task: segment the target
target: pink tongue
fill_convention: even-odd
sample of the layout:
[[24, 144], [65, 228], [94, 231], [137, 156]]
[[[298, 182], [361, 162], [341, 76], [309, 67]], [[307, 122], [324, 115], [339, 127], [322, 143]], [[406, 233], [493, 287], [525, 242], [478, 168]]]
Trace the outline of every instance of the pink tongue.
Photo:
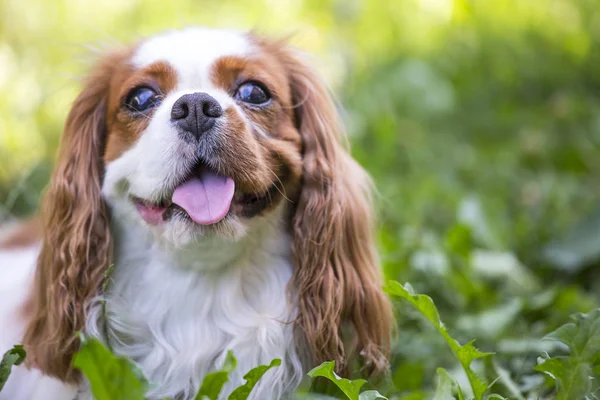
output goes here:
[[204, 169], [199, 175], [193, 177], [176, 188], [172, 197], [172, 202], [185, 210], [192, 220], [199, 224], [206, 225], [216, 223], [225, 217], [229, 210], [234, 193], [235, 185], [232, 179]]

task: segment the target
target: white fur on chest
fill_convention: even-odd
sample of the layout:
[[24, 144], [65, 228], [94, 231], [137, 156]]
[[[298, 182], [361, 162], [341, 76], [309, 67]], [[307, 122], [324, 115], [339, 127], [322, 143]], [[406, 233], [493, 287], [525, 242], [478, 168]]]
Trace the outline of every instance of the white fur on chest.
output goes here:
[[252, 234], [238, 241], [203, 240], [183, 248], [174, 248], [162, 243], [135, 224], [116, 227], [117, 244], [114, 269], [108, 292], [105, 316], [100, 301], [94, 302], [89, 313], [86, 328], [89, 335], [103, 338], [107, 321], [108, 341], [115, 353], [127, 356], [139, 363], [146, 377], [157, 386], [147, 394], [150, 399], [174, 398], [181, 399], [193, 398], [205, 375], [221, 366], [227, 351], [231, 349], [239, 362], [223, 392], [223, 398], [235, 387], [243, 383], [243, 375], [252, 368], [276, 358], [282, 359], [282, 365], [267, 372], [251, 394], [251, 399], [277, 399], [297, 386], [304, 372], [296, 350], [293, 333], [294, 307], [290, 302], [286, 288], [292, 273], [289, 238], [284, 231], [270, 221], [261, 221]]

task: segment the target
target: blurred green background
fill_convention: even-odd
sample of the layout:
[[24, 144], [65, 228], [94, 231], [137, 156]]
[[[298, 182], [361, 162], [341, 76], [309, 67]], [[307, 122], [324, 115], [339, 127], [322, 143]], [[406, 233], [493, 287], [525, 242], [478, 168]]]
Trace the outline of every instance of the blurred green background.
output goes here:
[[[292, 42], [318, 56], [314, 62], [340, 97], [355, 156], [375, 178], [379, 192], [379, 240], [387, 278], [410, 282], [417, 291], [432, 296], [452, 334], [462, 342], [476, 337], [479, 348], [496, 352], [495, 365], [476, 365], [492, 382], [502, 368], [523, 395], [534, 398], [548, 391], [551, 385], [531, 369], [540, 354], [565, 350], [540, 338], [568, 320], [571, 313], [590, 310], [600, 304], [598, 270], [600, 247], [600, 0], [269, 0], [243, 1], [221, 0], [134, 1], [126, 0], [1, 0], [0, 9], [0, 221], [33, 213], [50, 172], [66, 112], [78, 90], [78, 79], [86, 71], [96, 51], [166, 29], [194, 25], [252, 29], [275, 37], [295, 33]], [[405, 305], [398, 303], [399, 335], [394, 344], [393, 377], [387, 392], [408, 398], [425, 398], [435, 383], [435, 368], [442, 366], [458, 374], [456, 364], [442, 339]], [[493, 390], [511, 393], [501, 380]]]

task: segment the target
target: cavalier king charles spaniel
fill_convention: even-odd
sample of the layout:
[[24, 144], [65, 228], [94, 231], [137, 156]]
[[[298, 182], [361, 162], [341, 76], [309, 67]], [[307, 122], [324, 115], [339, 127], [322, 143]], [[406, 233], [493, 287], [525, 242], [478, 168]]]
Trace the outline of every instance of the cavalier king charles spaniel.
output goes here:
[[205, 375], [221, 366], [229, 349], [239, 361], [221, 395], [225, 396], [242, 383], [245, 371], [280, 357], [282, 365], [267, 372], [251, 393], [251, 399], [279, 399], [294, 391], [308, 370], [322, 362], [335, 359], [338, 372], [348, 371], [349, 361], [357, 360], [366, 374], [386, 371], [392, 318], [390, 302], [382, 290], [382, 279], [374, 242], [369, 177], [345, 150], [345, 135], [335, 106], [324, 83], [303, 60], [303, 55], [282, 41], [269, 40], [252, 33], [197, 28], [167, 32], [104, 55], [87, 76], [67, 118], [56, 165], [42, 204], [39, 230], [33, 221], [4, 236], [0, 259], [0, 352], [22, 342], [27, 350], [27, 367], [16, 367], [0, 399], [91, 399], [88, 383], [70, 363], [80, 344], [77, 332], [102, 340], [116, 353], [134, 360], [152, 384], [147, 399], [193, 399]]

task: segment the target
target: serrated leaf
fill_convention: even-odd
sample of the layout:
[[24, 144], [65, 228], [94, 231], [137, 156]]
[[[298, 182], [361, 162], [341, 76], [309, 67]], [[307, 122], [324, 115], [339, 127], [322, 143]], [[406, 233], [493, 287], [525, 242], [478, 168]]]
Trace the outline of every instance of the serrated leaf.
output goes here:
[[138, 367], [125, 357], [120, 357], [113, 354], [98, 340], [91, 338], [82, 338], [82, 343], [81, 348], [75, 355], [72, 363], [74, 367], [82, 371], [88, 380], [95, 400], [143, 400], [146, 391], [148, 387], [148, 382], [142, 375]]
[[384, 289], [387, 293], [404, 299], [414, 306], [438, 331], [446, 341], [465, 371], [472, 388], [476, 400], [481, 400], [488, 387], [486, 381], [473, 371], [470, 367], [471, 362], [476, 359], [488, 356], [494, 353], [481, 352], [473, 346], [474, 339], [461, 346], [456, 340], [452, 338], [443, 324], [440, 319], [438, 311], [432, 299], [428, 296], [420, 294], [412, 294], [412, 288], [407, 283], [406, 287], [395, 281], [388, 281]]
[[444, 368], [438, 368], [437, 372], [439, 379], [438, 385], [434, 396], [432, 400], [455, 400], [454, 394], [454, 390], [457, 385], [453, 378], [452, 378]]
[[195, 397], [195, 400], [202, 400], [206, 399], [213, 400], [217, 400], [220, 393], [223, 387], [229, 380], [229, 373], [237, 366], [237, 361], [232, 351], [228, 351], [222, 368], [218, 371], [212, 372], [207, 374], [204, 379], [198, 392]]
[[268, 365], [261, 365], [252, 369], [243, 376], [246, 381], [244, 385], [240, 386], [234, 390], [228, 398], [228, 400], [246, 400], [252, 390], [265, 373], [270, 369], [277, 366], [281, 365], [281, 359], [275, 359]]
[[600, 355], [600, 309], [596, 309], [586, 314], [580, 313], [572, 317], [575, 322], [563, 325], [553, 332], [545, 336], [544, 340], [560, 341], [568, 346], [572, 354], [586, 361], [594, 362]]
[[330, 362], [325, 362], [309, 371], [307, 375], [312, 378], [321, 377], [328, 379], [332, 382], [347, 396], [349, 400], [359, 400], [360, 388], [367, 382], [363, 379], [351, 380], [339, 377], [334, 371], [335, 367], [335, 361], [328, 361]]
[[377, 400], [381, 399], [384, 400], [388, 400], [388, 398], [382, 395], [376, 390], [369, 390], [359, 394], [359, 400]]
[[571, 355], [541, 359], [538, 365], [533, 369], [544, 373], [556, 380], [557, 389], [557, 400], [564, 400], [582, 398], [598, 389], [598, 377], [594, 370], [599, 367], [600, 361], [600, 308], [586, 314], [580, 313], [572, 317], [575, 322], [566, 324], [546, 336], [545, 340], [559, 341], [567, 345]]
[[0, 363], [0, 390], [1, 392], [10, 375], [13, 366], [18, 366], [24, 361], [26, 357], [26, 353], [22, 345], [16, 345], [4, 354]]

